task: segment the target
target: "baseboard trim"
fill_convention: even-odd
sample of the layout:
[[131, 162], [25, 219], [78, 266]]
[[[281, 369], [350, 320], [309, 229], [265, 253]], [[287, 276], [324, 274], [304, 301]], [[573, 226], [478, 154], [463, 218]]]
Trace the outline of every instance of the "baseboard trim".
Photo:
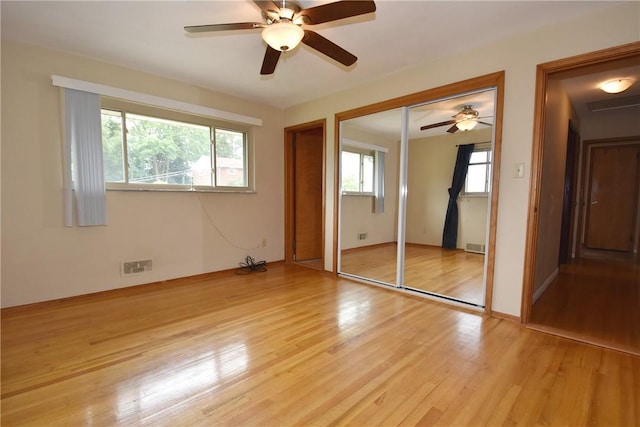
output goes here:
[[533, 299], [533, 303], [535, 303], [542, 295], [551, 284], [557, 277], [559, 274], [559, 268], [556, 268], [549, 277], [545, 280], [540, 288], [534, 292]]
[[509, 314], [495, 311], [492, 311], [490, 315], [497, 318], [514, 322], [518, 323], [522, 323], [521, 317], [519, 316]]
[[[135, 285], [67, 297], [2, 308], [0, 312], [14, 312], [24, 310], [30, 310], [34, 308], [44, 309], [63, 304], [72, 305], [78, 303], [83, 303], [98, 298], [100, 299], [120, 297], [139, 293], [154, 287], [178, 286], [186, 282], [190, 283], [214, 279], [234, 275], [237, 268], [222, 270], [177, 278], [164, 280], [143, 284]], [[284, 265], [284, 260], [268, 262], [267, 267], [280, 265]]]

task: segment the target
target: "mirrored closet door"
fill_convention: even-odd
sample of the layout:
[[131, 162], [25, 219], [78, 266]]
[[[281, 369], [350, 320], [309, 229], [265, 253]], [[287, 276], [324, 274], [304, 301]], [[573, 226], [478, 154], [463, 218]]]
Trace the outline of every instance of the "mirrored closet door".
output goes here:
[[340, 122], [340, 231], [338, 272], [343, 275], [480, 307], [485, 304], [486, 252], [488, 245], [493, 160], [496, 89], [490, 88], [451, 97], [348, 119]]
[[398, 159], [400, 147], [401, 110], [397, 109], [355, 118], [341, 123], [340, 176], [341, 183], [340, 200], [340, 273], [389, 285], [397, 285], [398, 248], [397, 244], [398, 210]]

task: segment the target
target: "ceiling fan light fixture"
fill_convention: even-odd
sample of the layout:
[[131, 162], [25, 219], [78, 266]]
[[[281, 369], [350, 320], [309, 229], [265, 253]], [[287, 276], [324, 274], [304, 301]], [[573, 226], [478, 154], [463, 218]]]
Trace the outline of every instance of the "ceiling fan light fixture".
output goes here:
[[466, 119], [456, 123], [456, 127], [460, 130], [465, 131], [469, 131], [473, 129], [477, 124], [477, 120], [475, 118], [471, 119]]
[[611, 80], [605, 82], [600, 85], [600, 89], [605, 92], [613, 94], [620, 93], [628, 89], [634, 82], [634, 80], [629, 78], [619, 78]]
[[281, 21], [265, 27], [262, 33], [263, 40], [274, 49], [284, 52], [293, 49], [298, 45], [304, 36], [304, 30], [299, 26], [287, 21]]

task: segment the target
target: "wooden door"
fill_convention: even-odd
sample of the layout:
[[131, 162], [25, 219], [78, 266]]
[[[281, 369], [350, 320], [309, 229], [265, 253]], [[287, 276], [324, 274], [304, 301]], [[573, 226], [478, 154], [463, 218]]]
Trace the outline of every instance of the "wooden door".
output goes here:
[[589, 190], [587, 202], [585, 246], [589, 248], [629, 252], [633, 251], [637, 217], [639, 181], [640, 144], [592, 147], [590, 159]]
[[322, 258], [322, 195], [323, 163], [323, 128], [314, 128], [307, 130], [299, 131], [294, 134], [294, 150], [294, 260], [298, 261]]

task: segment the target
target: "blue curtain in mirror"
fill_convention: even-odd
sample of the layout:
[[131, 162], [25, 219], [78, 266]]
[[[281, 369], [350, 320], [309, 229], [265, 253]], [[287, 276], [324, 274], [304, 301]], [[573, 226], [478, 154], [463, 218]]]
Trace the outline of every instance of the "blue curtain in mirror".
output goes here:
[[459, 194], [463, 189], [471, 155], [474, 149], [474, 144], [467, 144], [458, 146], [457, 157], [453, 175], [451, 188], [448, 189], [449, 197], [448, 205], [445, 220], [442, 243], [442, 248], [457, 249], [458, 219], [458, 210], [457, 199]]

